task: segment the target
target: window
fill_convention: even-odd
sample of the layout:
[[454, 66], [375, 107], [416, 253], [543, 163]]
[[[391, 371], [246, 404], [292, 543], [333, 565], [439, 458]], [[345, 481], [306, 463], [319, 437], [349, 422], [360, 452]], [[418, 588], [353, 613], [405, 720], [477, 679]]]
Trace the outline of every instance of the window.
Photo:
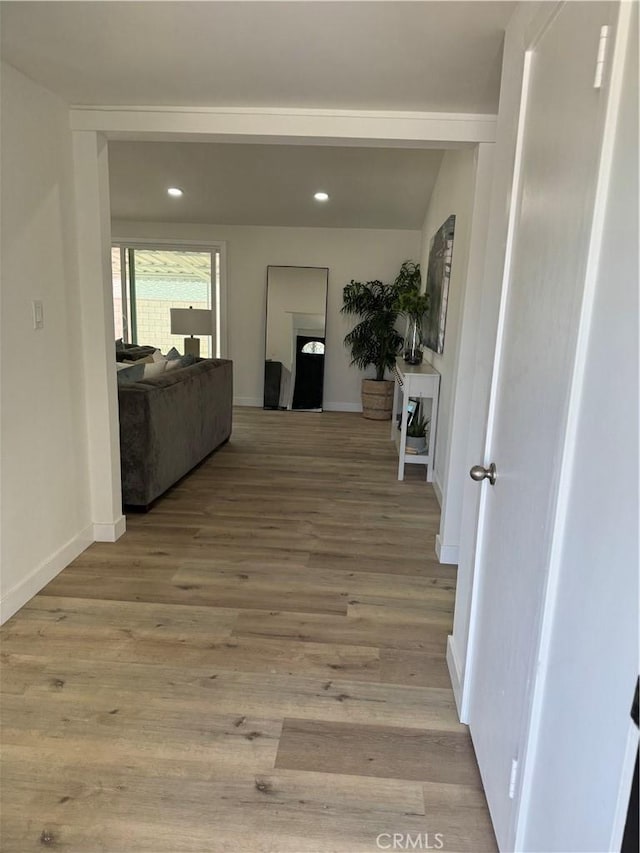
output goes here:
[[211, 336], [200, 336], [200, 352], [203, 357], [221, 357], [221, 319], [220, 306], [221, 276], [221, 250], [217, 248], [203, 250], [184, 247], [170, 248], [125, 244], [112, 247], [112, 260], [114, 320], [116, 338], [122, 337], [125, 342], [155, 346], [165, 353], [173, 347], [183, 352], [183, 336], [170, 334], [170, 308], [214, 309], [214, 319]]
[[304, 345], [301, 351], [304, 354], [324, 354], [325, 350], [325, 344], [319, 341], [311, 341]]

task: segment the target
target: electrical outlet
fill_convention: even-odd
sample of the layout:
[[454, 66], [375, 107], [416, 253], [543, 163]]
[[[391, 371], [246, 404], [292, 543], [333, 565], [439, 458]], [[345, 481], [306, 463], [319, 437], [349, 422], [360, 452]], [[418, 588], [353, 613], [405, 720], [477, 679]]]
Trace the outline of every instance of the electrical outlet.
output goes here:
[[44, 317], [43, 302], [40, 300], [35, 300], [32, 302], [33, 318], [33, 327], [35, 330], [44, 329]]

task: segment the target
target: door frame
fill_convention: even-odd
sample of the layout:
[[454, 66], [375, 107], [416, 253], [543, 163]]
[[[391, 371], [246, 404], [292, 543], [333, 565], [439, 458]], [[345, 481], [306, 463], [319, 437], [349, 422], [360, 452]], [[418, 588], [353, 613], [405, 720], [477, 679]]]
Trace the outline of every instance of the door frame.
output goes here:
[[[536, 642], [537, 651], [526, 696], [521, 748], [518, 758], [518, 775], [515, 781], [513, 818], [509, 832], [509, 849], [522, 850], [532, 788], [534, 760], [539, 734], [552, 635], [553, 620], [558, 593], [565, 525], [567, 520], [583, 389], [586, 371], [589, 337], [606, 215], [622, 91], [627, 45], [630, 37], [632, 11], [630, 3], [621, 2], [608, 59], [608, 92], [589, 238], [583, 293], [569, 399], [562, 443], [562, 455], [558, 475], [552, 528], [549, 537], [549, 567], [543, 591]], [[523, 152], [526, 130], [527, 102], [531, 79], [531, 66], [536, 46], [565, 3], [561, 2], [536, 16], [527, 32], [510, 207], [508, 217], [507, 237], [487, 423], [483, 464], [491, 458], [501, 362], [515, 233], [520, 203]], [[464, 678], [460, 686], [460, 718], [468, 723], [470, 699], [473, 691], [474, 671], [478, 653], [477, 642], [479, 601], [485, 570], [482, 558], [487, 499], [487, 490], [482, 488], [478, 505], [473, 574]], [[619, 806], [628, 801], [635, 751], [629, 747], [626, 754], [625, 776], [619, 791]], [[612, 849], [618, 849], [624, 824], [614, 815]]]
[[[94, 537], [113, 542], [125, 532], [126, 522], [122, 514], [119, 468], [119, 438], [115, 367], [111, 364], [114, 334], [110, 253], [112, 247], [108, 152], [109, 141], [260, 142], [271, 144], [299, 144], [406, 147], [446, 149], [495, 143], [497, 116], [482, 114], [269, 108], [209, 108], [76, 106], [69, 109], [75, 192], [78, 267], [84, 284], [81, 305], [84, 335], [83, 355], [86, 366], [85, 395], [87, 399], [87, 452]], [[223, 281], [227, 281], [226, 253], [221, 256]], [[227, 315], [227, 305], [221, 305], [221, 313]], [[229, 353], [229, 340], [223, 351]], [[135, 229], [133, 221], [125, 226]]]

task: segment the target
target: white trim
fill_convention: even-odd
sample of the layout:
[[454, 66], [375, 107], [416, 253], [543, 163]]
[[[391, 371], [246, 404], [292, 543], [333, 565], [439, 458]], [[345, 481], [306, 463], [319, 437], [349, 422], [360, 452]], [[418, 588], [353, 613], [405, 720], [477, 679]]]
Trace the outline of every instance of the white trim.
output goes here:
[[234, 396], [233, 405], [239, 407], [253, 407], [263, 409], [264, 407], [264, 403], [263, 398], [235, 397]]
[[442, 508], [444, 498], [443, 497], [443, 491], [438, 474], [434, 471], [434, 477], [432, 483], [436, 498], [440, 507]]
[[229, 358], [228, 341], [228, 274], [227, 251], [227, 240], [219, 241], [215, 244], [218, 248], [220, 261], [219, 309], [217, 320], [219, 332], [219, 350], [221, 358]]
[[[361, 404], [336, 402], [323, 403], [323, 411], [362, 413], [362, 408]], [[251, 407], [264, 408], [263, 398], [239, 397], [234, 397], [233, 405], [240, 407]]]
[[90, 492], [91, 518], [113, 519], [119, 515], [122, 509], [118, 404], [114, 348], [115, 332], [114, 327], [108, 158], [107, 141], [101, 134], [88, 132], [72, 132], [72, 143], [77, 242], [77, 265], [82, 286], [79, 290], [80, 300], [84, 403], [87, 439], [88, 477]]
[[113, 523], [95, 523], [92, 525], [94, 542], [115, 542], [126, 532], [126, 519], [123, 514]]
[[208, 252], [214, 249], [220, 249], [226, 246], [226, 241], [208, 241], [183, 239], [151, 238], [133, 238], [129, 239], [121, 237], [112, 239], [112, 245], [117, 246], [121, 246], [129, 248], [146, 249], [155, 245], [160, 245], [167, 250], [179, 250], [187, 246], [190, 250]]
[[122, 320], [123, 341], [127, 342], [131, 342], [130, 330], [130, 300], [129, 283], [127, 273], [126, 251], [124, 246], [119, 246], [119, 254], [121, 275], [120, 276]]
[[[523, 729], [524, 736], [521, 769], [520, 791], [516, 793], [513, 827], [515, 850], [523, 848], [528, 808], [530, 803], [536, 751], [539, 739], [546, 680], [547, 675], [561, 572], [566, 523], [569, 513], [582, 399], [585, 384], [590, 335], [598, 276], [616, 142], [627, 51], [631, 29], [632, 3], [620, 3], [615, 41], [598, 168], [598, 172], [584, 278], [584, 287], [561, 457], [562, 462], [559, 474], [550, 544], [549, 565], [543, 597], [536, 658]], [[628, 804], [629, 787], [626, 792]]]
[[272, 108], [227, 108], [160, 106], [77, 105], [70, 108], [70, 122], [72, 130], [88, 130], [104, 132], [109, 140], [140, 139], [170, 140], [176, 138], [206, 141], [238, 142], [249, 139], [254, 143], [356, 144], [373, 143], [406, 146], [409, 142], [414, 146], [437, 147], [495, 141], [497, 118], [495, 114], [466, 114], [462, 113]]
[[73, 537], [59, 549], [43, 561], [29, 574], [10, 589], [0, 600], [0, 624], [4, 623], [23, 606], [87, 548], [92, 544], [92, 528], [89, 526]]
[[[411, 119], [418, 120], [443, 120], [466, 123], [470, 121], [495, 123], [497, 116], [492, 113], [457, 113], [436, 111], [404, 110], [367, 110], [320, 108], [282, 107], [232, 107], [157, 105], [79, 105], [71, 104], [70, 109], [72, 114], [92, 112], [117, 113], [158, 113], [192, 115], [254, 117], [333, 117], [387, 120]], [[72, 129], [89, 129], [76, 127], [72, 124]]]
[[327, 402], [323, 404], [323, 410], [326, 411], [343, 412], [362, 413], [362, 407], [361, 403], [339, 402]]
[[454, 639], [450, 634], [447, 639], [446, 660], [459, 718], [463, 722], [461, 714], [461, 671], [455, 650]]
[[621, 849], [629, 806], [630, 794], [632, 785], [639, 740], [638, 730], [630, 718], [629, 723], [620, 783], [618, 790], [615, 813], [613, 817], [611, 837], [608, 850], [617, 852]]
[[459, 545], [450, 545], [442, 544], [440, 534], [437, 534], [435, 541], [435, 551], [439, 561], [441, 564], [454, 565], [458, 566], [459, 560]]
[[[219, 329], [219, 346], [221, 358], [227, 358], [228, 327], [227, 308], [227, 240], [219, 240], [201, 241], [186, 239], [148, 238], [133, 237], [129, 240], [125, 237], [112, 238], [112, 246], [140, 249], [147, 249], [155, 247], [161, 247], [166, 250], [178, 251], [187, 248], [194, 251], [200, 251], [209, 253], [218, 252], [220, 257], [220, 275], [219, 312], [216, 316], [216, 322]], [[212, 290], [214, 284], [212, 270]]]

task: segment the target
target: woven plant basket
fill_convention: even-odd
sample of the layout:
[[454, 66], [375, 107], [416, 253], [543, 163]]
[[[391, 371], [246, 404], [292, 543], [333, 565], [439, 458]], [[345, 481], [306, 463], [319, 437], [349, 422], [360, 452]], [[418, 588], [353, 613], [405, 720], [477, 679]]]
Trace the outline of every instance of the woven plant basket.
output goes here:
[[362, 382], [362, 395], [363, 417], [375, 420], [390, 420], [392, 413], [394, 389], [394, 382], [389, 380], [378, 381], [364, 379]]

